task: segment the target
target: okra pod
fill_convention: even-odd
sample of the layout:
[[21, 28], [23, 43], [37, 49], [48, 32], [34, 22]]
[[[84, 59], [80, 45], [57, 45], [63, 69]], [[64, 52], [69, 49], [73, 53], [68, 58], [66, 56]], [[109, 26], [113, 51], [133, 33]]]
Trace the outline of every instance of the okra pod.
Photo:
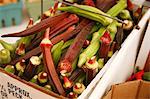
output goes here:
[[64, 58], [70, 60], [68, 61], [72, 63], [80, 52], [80, 50], [81, 50], [84, 43], [88, 34], [90, 33], [90, 29], [91, 30], [94, 23], [92, 22], [90, 23], [81, 30], [81, 31], [76, 37], [73, 43], [69, 48]]
[[28, 37], [23, 37], [19, 40], [18, 47], [17, 47], [15, 52], [16, 52], [17, 55], [24, 55], [25, 53], [26, 47], [30, 44], [32, 37], [30, 36], [26, 36]]
[[48, 74], [47, 73], [42, 71], [42, 73], [41, 71], [38, 75], [38, 82], [41, 84], [39, 85], [43, 85], [47, 83], [48, 79]]
[[62, 32], [66, 29], [68, 28], [79, 21], [79, 17], [77, 15], [73, 14], [69, 15], [69, 17], [64, 19], [57, 24], [54, 28], [53, 30], [53, 27], [50, 33], [50, 38], [49, 39], [53, 38], [53, 37]]
[[2, 49], [0, 52], [0, 64], [3, 64], [1, 65], [6, 64], [10, 63], [11, 59], [10, 52], [8, 49]]
[[53, 59], [55, 66], [57, 66], [59, 61], [61, 57], [62, 51], [62, 47], [64, 42], [61, 43], [60, 41], [60, 43], [57, 47], [52, 54]]
[[[69, 48], [67, 51], [67, 54], [66, 52], [65, 56], [63, 60], [66, 60], [67, 63], [69, 64], [71, 65], [67, 65], [70, 67], [75, 59], [78, 55], [80, 53], [80, 49], [81, 50], [85, 40], [86, 40], [87, 35], [89, 34], [92, 27], [94, 23], [92, 22], [90, 23], [81, 30], [81, 31], [76, 37], [73, 43]], [[67, 64], [63, 62], [65, 62], [65, 61], [61, 61], [59, 65], [59, 67], [64, 67], [62, 66], [61, 65]]]
[[81, 94], [85, 89], [85, 87], [83, 83], [78, 83], [80, 82], [76, 83], [73, 87], [73, 92], [77, 94]]
[[63, 79], [64, 83], [63, 81], [63, 87], [66, 89], [68, 89], [72, 87], [73, 86], [73, 82], [71, 80], [70, 81], [68, 77], [64, 76]]
[[94, 7], [89, 6], [85, 5], [75, 5], [82, 8], [82, 9], [76, 7], [70, 6], [66, 7], [62, 7], [58, 8], [58, 10], [65, 11], [66, 11], [77, 14], [86, 18], [88, 18], [92, 20], [97, 21], [99, 22], [105, 26], [109, 25], [112, 21], [112, 19], [105, 17], [95, 13], [92, 12], [95, 11], [93, 12], [97, 11], [95, 12], [102, 14], [109, 16], [109, 15]]
[[132, 19], [129, 11], [127, 10], [122, 10], [119, 14], [120, 17], [125, 20], [129, 19], [130, 21]]
[[78, 66], [79, 68], [83, 66], [83, 65], [87, 60], [88, 57], [89, 59], [96, 54], [100, 46], [100, 42], [98, 41], [92, 41], [94, 42], [90, 44], [79, 56]]
[[104, 58], [106, 62], [108, 54], [110, 47], [110, 46], [112, 39], [110, 36], [110, 32], [106, 30], [103, 36], [101, 37], [100, 38], [101, 45], [99, 51], [99, 56], [100, 58]]
[[33, 78], [29, 81], [36, 84], [37, 84], [38, 79], [38, 75], [37, 75], [33, 76]]
[[107, 12], [110, 8], [116, 4], [116, 0], [96, 0], [96, 7], [101, 10], [105, 12]]
[[99, 58], [98, 61], [98, 69], [102, 69], [104, 65], [104, 58]]
[[93, 56], [93, 57], [86, 61], [85, 66], [84, 64], [83, 68], [86, 73], [86, 85], [88, 85], [93, 79], [97, 73], [98, 71], [98, 62], [96, 60], [96, 56]]
[[112, 57], [112, 56], [116, 49], [115, 50], [116, 44], [116, 42], [114, 40], [111, 44], [110, 49], [108, 53], [108, 56], [109, 58]]
[[117, 49], [120, 49], [121, 45], [123, 41], [124, 35], [123, 27], [118, 27], [117, 30], [116, 37]]
[[51, 85], [48, 84], [43, 87], [47, 89], [47, 90], [51, 90], [52, 92], [52, 88]]
[[37, 66], [41, 64], [41, 61], [39, 57], [37, 56], [32, 56], [29, 61], [29, 63], [25, 69], [25, 71], [23, 75], [25, 76], [25, 79], [29, 80], [33, 77], [36, 72]]
[[114, 17], [118, 15], [121, 11], [127, 7], [127, 0], [118, 0], [120, 1], [109, 10], [107, 11], [107, 15], [108, 14]]
[[[41, 64], [37, 67], [36, 74], [38, 74], [43, 71], [45, 70], [43, 64]], [[39, 56], [39, 58], [40, 58], [40, 57]]]
[[73, 43], [74, 39], [69, 39], [71, 40], [66, 41], [62, 47], [61, 49], [63, 50], [64, 49], [68, 47]]
[[25, 64], [25, 60], [20, 60], [22, 61], [17, 62], [15, 66], [17, 73], [17, 74], [19, 77], [23, 75], [26, 65]]
[[64, 42], [63, 40], [59, 42], [52, 47], [51, 51], [52, 53], [56, 50], [61, 46], [63, 46]]
[[15, 73], [15, 69], [14, 66], [10, 65], [8, 65], [3, 69], [6, 71], [13, 74]]
[[0, 43], [3, 47], [5, 49], [9, 50], [12, 56], [13, 56], [12, 53], [13, 55], [15, 51], [18, 44], [17, 43], [17, 42], [13, 44], [9, 43], [5, 42], [7, 41], [1, 40], [0, 39]]
[[69, 78], [70, 80], [74, 82], [83, 72], [84, 75], [84, 73], [83, 69], [75, 69], [72, 73], [70, 77]]
[[23, 31], [16, 33], [2, 35], [2, 37], [22, 37], [31, 35], [35, 33], [37, 33], [41, 31], [46, 29], [46, 28], [55, 26], [55, 25], [63, 19], [67, 17], [67, 16], [70, 14], [65, 12], [59, 15], [53, 16], [55, 17], [50, 17], [44, 20], [29, 28]]
[[61, 83], [55, 68], [53, 61], [52, 56], [50, 51], [52, 47], [52, 43], [49, 39], [49, 34], [50, 28], [46, 29], [46, 31], [44, 35], [44, 38], [41, 43], [40, 46], [42, 50], [44, 62], [44, 65], [46, 69], [46, 73], [47, 72], [49, 76], [48, 77], [51, 82], [51, 78], [53, 82], [55, 87], [56, 87], [57, 90], [59, 94], [60, 94], [64, 96], [66, 95], [66, 94]]
[[66, 96], [70, 99], [76, 99], [78, 95], [76, 93], [72, 92], [71, 92]]

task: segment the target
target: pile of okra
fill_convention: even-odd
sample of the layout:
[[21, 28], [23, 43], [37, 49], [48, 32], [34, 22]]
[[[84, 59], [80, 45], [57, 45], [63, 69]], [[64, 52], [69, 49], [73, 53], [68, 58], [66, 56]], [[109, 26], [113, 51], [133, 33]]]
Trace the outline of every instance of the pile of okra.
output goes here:
[[124, 40], [129, 34], [134, 27], [139, 28], [138, 23], [143, 14], [143, 6], [138, 7], [129, 0], [70, 0], [65, 1], [66, 2], [72, 5], [69, 6], [56, 1], [54, 6], [50, 8], [47, 12], [43, 13], [43, 14], [38, 22], [33, 22], [31, 17], [25, 30], [20, 32], [7, 34], [2, 35], [1, 37], [19, 37], [21, 38], [14, 43], [8, 43], [1, 39], [0, 42], [3, 48], [0, 52], [0, 67], [4, 68], [4, 70], [15, 75], [19, 76], [20, 78], [43, 87], [46, 90], [52, 91], [60, 95], [70, 98], [76, 98], [85, 90], [88, 85], [94, 78], [98, 72], [102, 69], [104, 65], [111, 57], [115, 51], [120, 49], [121, 45]]

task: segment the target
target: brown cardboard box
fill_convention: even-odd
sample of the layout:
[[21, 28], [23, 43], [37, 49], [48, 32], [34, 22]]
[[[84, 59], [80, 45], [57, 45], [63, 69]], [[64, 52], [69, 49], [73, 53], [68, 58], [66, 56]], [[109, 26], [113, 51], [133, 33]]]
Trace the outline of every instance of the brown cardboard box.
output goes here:
[[103, 99], [150, 99], [150, 82], [141, 80], [137, 80], [139, 81], [131, 81], [124, 83], [119, 84], [117, 85], [113, 85], [111, 89], [106, 95], [106, 96], [103, 97]]

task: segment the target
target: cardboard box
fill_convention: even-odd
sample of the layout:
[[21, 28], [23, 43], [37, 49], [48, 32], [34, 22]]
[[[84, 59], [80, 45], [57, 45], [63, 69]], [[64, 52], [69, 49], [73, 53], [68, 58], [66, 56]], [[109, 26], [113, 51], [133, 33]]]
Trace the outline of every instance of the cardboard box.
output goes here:
[[[139, 47], [141, 39], [141, 37], [143, 37], [145, 27], [146, 27], [147, 22], [150, 17], [150, 8], [144, 16], [143, 16], [138, 25], [140, 26], [140, 30], [134, 29], [122, 45], [122, 47], [115, 58], [111, 64], [110, 68], [107, 71], [102, 78], [103, 79], [100, 79], [98, 84], [97, 84], [95, 88], [89, 97], [89, 99], [101, 99], [104, 94], [110, 89], [111, 85], [120, 83], [125, 82], [128, 77], [133, 73], [134, 69], [135, 62], [137, 55], [137, 54]], [[146, 38], [150, 38], [150, 35], [149, 37]], [[147, 47], [146, 45], [145, 47]]]
[[[9, 82], [15, 86], [19, 87], [17, 88], [23, 88], [21, 89], [26, 91], [31, 95], [29, 96], [33, 98], [31, 99], [41, 99], [41, 97], [44, 97], [44, 99], [62, 98], [66, 98], [61, 96], [60, 96], [52, 92], [48, 92], [43, 90], [42, 88], [35, 85], [26, 81], [22, 80], [19, 78], [13, 75], [6, 73], [4, 70], [0, 69], [0, 84], [4, 86], [6, 90], [7, 94], [9, 90], [8, 91], [9, 86], [8, 88], [8, 82]], [[77, 98], [80, 99], [87, 99], [90, 95], [99, 81], [101, 79], [107, 79], [107, 77], [108, 76], [104, 76], [108, 69], [113, 65], [112, 64], [114, 64], [115, 59], [116, 60], [120, 61], [117, 59], [121, 57], [120, 56], [120, 53], [119, 56], [118, 56], [118, 52], [116, 52], [110, 60], [105, 64], [104, 68], [102, 68], [102, 69], [96, 76], [92, 81], [87, 87], [83, 93]], [[138, 31], [136, 30], [137, 31], [133, 30], [135, 31], [131, 33], [128, 39], [129, 39], [129, 41], [124, 41], [127, 42], [127, 44], [125, 44], [125, 48], [126, 47], [126, 45], [128, 50], [128, 42], [129, 44], [130, 42], [130, 39], [134, 38], [135, 34], [134, 32]], [[8, 94], [8, 99], [16, 99], [13, 94]], [[4, 40], [12, 42], [17, 40], [16, 39], [15, 37], [15, 39], [9, 38], [7, 40], [7, 38]], [[146, 23], [145, 19], [142, 21], [144, 25], [144, 27]], [[140, 38], [140, 32], [139, 34], [137, 39]], [[131, 54], [131, 55], [135, 54], [133, 55], [136, 56], [135, 55], [136, 52], [135, 52]], [[133, 61], [135, 57], [132, 57], [130, 58], [133, 58], [131, 61]], [[23, 97], [23, 99], [28, 99], [27, 97]], [[138, 45], [138, 41], [135, 45], [136, 46]], [[103, 82], [106, 83], [107, 86], [107, 81]], [[99, 94], [103, 94], [101, 91]], [[0, 94], [0, 98], [2, 95], [3, 94]], [[150, 12], [149, 10], [148, 14], [149, 16], [149, 12]], [[116, 59], [117, 55], [118, 57], [118, 58]], [[134, 51], [136, 48], [135, 46]], [[102, 90], [105, 90], [105, 86], [104, 89]], [[104, 78], [103, 77], [103, 76], [106, 77]], [[94, 98], [93, 98], [91, 99], [96, 99]], [[124, 57], [123, 55], [122, 58]], [[115, 72], [117, 73], [116, 70]], [[147, 14], [146, 15], [147, 17]], [[143, 27], [142, 28], [143, 30]], [[122, 54], [122, 51], [121, 52]], [[113, 66], [116, 66], [114, 65]]]
[[124, 83], [116, 85], [113, 85], [111, 90], [109, 91], [107, 95], [102, 98], [104, 99], [121, 99], [121, 97], [125, 99], [150, 99], [150, 82], [141, 80], [142, 81], [138, 80], [140, 81], [131, 81]]

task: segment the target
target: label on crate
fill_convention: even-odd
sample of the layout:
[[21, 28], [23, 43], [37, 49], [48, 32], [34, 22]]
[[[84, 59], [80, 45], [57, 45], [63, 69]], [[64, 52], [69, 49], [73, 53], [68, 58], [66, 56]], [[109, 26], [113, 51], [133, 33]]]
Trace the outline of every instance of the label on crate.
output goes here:
[[42, 92], [31, 87], [21, 82], [20, 82], [17, 80], [5, 74], [0, 72], [0, 99], [42, 99], [40, 98], [48, 99], [55, 99], [55, 98]]

